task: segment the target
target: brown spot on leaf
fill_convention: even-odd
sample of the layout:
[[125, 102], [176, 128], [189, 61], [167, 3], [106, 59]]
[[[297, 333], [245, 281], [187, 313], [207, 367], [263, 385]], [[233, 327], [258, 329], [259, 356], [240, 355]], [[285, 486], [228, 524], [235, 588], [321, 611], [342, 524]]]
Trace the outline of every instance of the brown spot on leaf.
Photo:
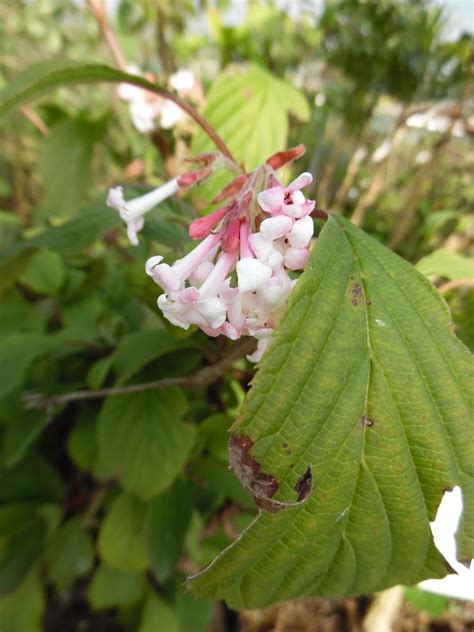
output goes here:
[[246, 435], [231, 435], [228, 443], [229, 461], [230, 466], [243, 486], [252, 494], [257, 505], [262, 509], [271, 513], [275, 513], [303, 502], [310, 495], [312, 487], [312, 479], [310, 467], [296, 483], [295, 490], [298, 494], [298, 499], [296, 503], [289, 503], [273, 500], [272, 498], [279, 488], [279, 484], [274, 476], [263, 471], [261, 466], [250, 453], [253, 443], [252, 439]]
[[298, 502], [304, 501], [310, 496], [312, 489], [312, 474], [311, 467], [308, 467], [304, 474], [300, 477], [295, 485], [294, 489], [298, 494]]
[[362, 416], [360, 420], [360, 422], [361, 426], [366, 427], [371, 427], [374, 425], [374, 421], [370, 419], [366, 416]]
[[352, 300], [351, 301], [353, 305], [357, 306], [359, 303], [361, 299], [363, 290], [362, 291], [362, 287], [360, 283], [354, 282], [351, 287], [350, 294], [352, 298]]
[[243, 486], [251, 492], [258, 505], [265, 508], [262, 503], [266, 502], [275, 494], [279, 487], [279, 484], [273, 476], [262, 471], [261, 465], [250, 454], [250, 450], [253, 445], [253, 441], [246, 435], [231, 435], [228, 446], [230, 466], [234, 471]]
[[372, 304], [371, 300], [366, 300], [366, 305], [371, 305]]

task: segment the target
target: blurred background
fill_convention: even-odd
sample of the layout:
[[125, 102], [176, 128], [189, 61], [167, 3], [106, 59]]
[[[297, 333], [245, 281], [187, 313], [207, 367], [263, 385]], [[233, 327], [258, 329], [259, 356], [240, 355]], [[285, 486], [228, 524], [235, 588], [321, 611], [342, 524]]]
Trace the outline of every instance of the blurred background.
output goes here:
[[[4, 632], [75, 630], [161, 632], [213, 630], [360, 630], [373, 599], [311, 600], [238, 616], [220, 604], [197, 603], [182, 590], [183, 577], [211, 560], [254, 517], [254, 504], [227, 469], [226, 432], [239, 411], [252, 370], [243, 359], [211, 385], [88, 400], [80, 397], [69, 403], [47, 399], [59, 394], [142, 383], [164, 377], [194, 375], [232, 347], [197, 333], [177, 331], [162, 320], [156, 308], [156, 290], [142, 272], [146, 257], [159, 253], [173, 260], [191, 247], [186, 229], [193, 217], [210, 209], [209, 201], [224, 182], [218, 177], [150, 213], [138, 247], [129, 246], [118, 215], [104, 205], [107, 189], [120, 183], [129, 195], [141, 193], [187, 169], [185, 159], [213, 147], [191, 119], [159, 99], [137, 113], [138, 96], [126, 96], [111, 85], [93, 84], [57, 90], [1, 120], [0, 197], [0, 629]], [[33, 64], [54, 58], [110, 64], [148, 75], [193, 104], [217, 130], [240, 162], [251, 170], [274, 152], [303, 142], [308, 150], [292, 169], [312, 172], [315, 181], [306, 196], [317, 199], [318, 207], [342, 214], [412, 263], [434, 282], [452, 310], [455, 332], [471, 349], [474, 344], [473, 244], [474, 156], [473, 42], [474, 4], [471, 0], [297, 1], [102, 0], [4, 0], [0, 5], [0, 88]], [[394, 630], [474, 630], [474, 605], [410, 587], [400, 602]]]

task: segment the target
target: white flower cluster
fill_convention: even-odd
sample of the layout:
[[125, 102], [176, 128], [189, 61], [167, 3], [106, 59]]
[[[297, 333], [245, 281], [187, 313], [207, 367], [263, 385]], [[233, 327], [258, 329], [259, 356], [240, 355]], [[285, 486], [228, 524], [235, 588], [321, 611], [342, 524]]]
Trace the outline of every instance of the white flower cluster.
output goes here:
[[[137, 130], [143, 133], [148, 133], [155, 130], [157, 120], [161, 128], [170, 129], [183, 119], [184, 115], [183, 110], [176, 105], [172, 100], [166, 99], [140, 87], [125, 83], [121, 83], [118, 88], [117, 92], [120, 98], [129, 103], [130, 115], [133, 123]], [[179, 96], [191, 98], [197, 102], [203, 102], [202, 89], [200, 83], [196, 80], [191, 70], [181, 69], [169, 77], [168, 83], [170, 88], [176, 91]], [[144, 75], [137, 66], [132, 65], [127, 68], [129, 73], [139, 76], [144, 76], [152, 82], [155, 78], [149, 73]]]
[[[255, 363], [260, 360], [283, 308], [296, 282], [287, 272], [304, 269], [308, 259], [310, 242], [314, 229], [311, 215], [315, 202], [306, 199], [300, 189], [312, 182], [312, 176], [305, 172], [286, 188], [279, 184], [259, 193], [257, 197], [259, 209], [256, 232], [252, 232], [252, 223], [248, 213], [242, 213], [242, 206], [236, 202], [223, 208], [230, 209], [225, 215], [222, 209], [195, 221], [196, 229], [191, 225], [190, 233], [205, 238], [195, 249], [172, 265], [165, 264], [161, 256], [151, 257], [146, 264], [146, 273], [166, 291], [158, 299], [158, 305], [168, 320], [175, 325], [187, 329], [193, 324], [198, 326], [209, 336], [223, 335], [233, 340], [245, 335], [254, 336], [258, 341], [257, 350], [247, 358]], [[247, 190], [239, 198], [249, 200]]]

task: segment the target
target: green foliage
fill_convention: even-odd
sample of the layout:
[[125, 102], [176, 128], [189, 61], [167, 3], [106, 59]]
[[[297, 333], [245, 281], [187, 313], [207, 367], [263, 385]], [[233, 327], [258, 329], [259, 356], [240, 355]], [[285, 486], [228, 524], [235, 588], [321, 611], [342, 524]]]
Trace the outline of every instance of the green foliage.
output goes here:
[[143, 532], [143, 527], [145, 515], [145, 505], [141, 500], [131, 494], [122, 493], [114, 502], [102, 525], [98, 543], [99, 552], [104, 562], [108, 565], [123, 571], [132, 572], [139, 572], [144, 570], [146, 566]]
[[193, 497], [188, 485], [181, 480], [177, 480], [173, 487], [156, 497], [149, 504], [145, 527], [148, 556], [153, 570], [159, 579], [166, 580], [170, 576], [181, 554], [186, 533], [191, 519], [193, 508]]
[[42, 632], [43, 627], [41, 621], [45, 606], [41, 580], [35, 572], [25, 579], [22, 584], [7, 596], [0, 600], [0, 626], [3, 632], [17, 632], [20, 630], [31, 632]]
[[186, 400], [183, 393], [177, 389], [144, 392], [128, 395], [118, 395], [107, 400], [100, 414], [98, 423], [99, 467], [109, 475], [118, 474], [125, 489], [134, 492], [145, 499], [150, 498], [170, 485], [179, 473], [189, 455], [194, 439], [194, 428], [182, 422], [182, 417], [186, 410]]
[[404, 593], [406, 601], [417, 609], [430, 615], [431, 617], [436, 618], [440, 617], [447, 608], [449, 603], [449, 599], [443, 596], [425, 591], [415, 587], [406, 587]]
[[25, 270], [19, 280], [30, 289], [40, 294], [51, 295], [57, 294], [63, 285], [65, 277], [65, 271], [62, 258], [56, 252], [45, 249], [38, 249], [29, 259]]
[[[444, 490], [458, 484], [464, 490], [465, 513], [458, 537], [458, 554], [462, 560], [472, 557], [472, 490], [474, 454], [465, 439], [470, 429], [469, 386], [472, 369], [468, 352], [449, 330], [446, 306], [429, 283], [410, 266], [345, 221], [331, 218], [324, 228], [250, 392], [241, 420], [232, 428], [235, 435], [250, 437], [251, 458], [278, 483], [275, 500], [294, 504], [299, 479], [310, 465], [313, 478], [312, 492], [306, 503], [274, 513], [263, 512], [255, 523], [208, 568], [189, 582], [195, 595], [224, 599], [234, 607], [257, 607], [303, 595], [338, 596], [369, 593], [399, 583], [411, 584], [429, 577], [442, 577], [447, 573], [442, 557], [433, 545], [429, 526]], [[244, 467], [246, 457], [235, 447], [236, 473], [249, 486]], [[440, 405], [439, 394], [449, 398], [449, 407]], [[287, 579], [275, 583], [275, 576]], [[436, 471], [430, 465], [436, 459]]]
[[[306, 98], [290, 84], [273, 76], [260, 66], [251, 65], [247, 68], [230, 68], [217, 78], [207, 96], [207, 104], [204, 114], [205, 118], [216, 128], [237, 159], [244, 162], [247, 169], [252, 170], [274, 153], [287, 145], [289, 123], [287, 118], [290, 114], [302, 121], [309, 120], [309, 108]], [[201, 129], [196, 135], [193, 145], [194, 152], [199, 153], [211, 150], [213, 145]]]
[[110, 82], [115, 83], [124, 81], [153, 91], [157, 88], [146, 79], [117, 70], [105, 65], [84, 63], [61, 60], [52, 60], [31, 67], [3, 89], [0, 93], [0, 115], [4, 114], [55, 88], [82, 83]]
[[[129, 387], [190, 374], [218, 360], [233, 344], [169, 326], [156, 308], [157, 288], [143, 271], [146, 258], [161, 253], [169, 263], [192, 248], [186, 228], [230, 172], [174, 197], [149, 213], [137, 249], [129, 246], [119, 214], [105, 205], [107, 187], [123, 184], [127, 200], [189, 167], [182, 159], [215, 147], [188, 116], [172, 129], [141, 136], [132, 127], [127, 106], [115, 94], [117, 81], [158, 92], [172, 70], [190, 65], [204, 87], [205, 101], [198, 107], [248, 170], [285, 146], [306, 142], [307, 155], [281, 175], [285, 182], [304, 169], [313, 172], [319, 206], [348, 215], [375, 180], [382, 189], [366, 215], [369, 231], [386, 244], [419, 190], [423, 192], [400, 250], [425, 275], [454, 280], [470, 276], [469, 214], [474, 198], [467, 138], [452, 136], [447, 153], [438, 132], [401, 126], [382, 175], [371, 155], [397, 128], [397, 116], [436, 106], [443, 117], [460, 116], [456, 129], [468, 121], [473, 109], [463, 92], [471, 58], [469, 37], [450, 42], [440, 37], [444, 16], [422, 0], [409, 4], [383, 0], [375, 6], [353, 0], [343, 3], [326, 2], [320, 16], [308, 4], [285, 12], [270, 3], [250, 3], [240, 24], [230, 24], [222, 3], [206, 11], [212, 36], [195, 33], [186, 20], [196, 11], [190, 4], [160, 3], [158, 38], [144, 37], [157, 15], [150, 3], [121, 2], [113, 27], [129, 61], [135, 59], [158, 77], [157, 85], [100, 63], [108, 55], [87, 5], [30, 3], [0, 13], [5, 43], [0, 98], [0, 329], [0, 631], [42, 632], [48, 625], [67, 630], [78, 611], [91, 630], [108, 624], [129, 630], [206, 631], [214, 605], [185, 591], [180, 569], [202, 567], [224, 550], [210, 568], [190, 582], [196, 594], [227, 599], [232, 606], [260, 605], [291, 596], [318, 593], [332, 596], [372, 590], [446, 572], [431, 544], [428, 526], [444, 488], [459, 482], [464, 489], [466, 515], [458, 534], [462, 555], [469, 555], [474, 519], [467, 473], [472, 463], [458, 385], [467, 375], [465, 351], [447, 330], [448, 312], [430, 284], [408, 266], [338, 217], [331, 219], [319, 238], [313, 258], [255, 380], [242, 417], [238, 416], [254, 371], [243, 359], [210, 387], [160, 389], [30, 408], [24, 404], [76, 391]], [[233, 434], [248, 434], [254, 443], [249, 455], [280, 483], [273, 501], [291, 505], [276, 515], [263, 511], [255, 522], [255, 501], [228, 466], [229, 427]], [[446, 292], [456, 333], [473, 346], [474, 303], [466, 285]], [[410, 588], [406, 600], [435, 617], [445, 600]], [[293, 486], [311, 464], [313, 492], [300, 506]], [[353, 162], [353, 152], [363, 146], [370, 157]], [[433, 163], [418, 162], [418, 150], [431, 152]], [[348, 187], [342, 201], [337, 197], [342, 183]], [[57, 59], [31, 67], [39, 59]]]
[[46, 561], [48, 576], [59, 589], [67, 589], [75, 579], [82, 576], [91, 569], [94, 558], [94, 550], [90, 536], [81, 523], [79, 519], [73, 518], [64, 523], [54, 534], [50, 541], [46, 555]]
[[134, 605], [142, 599], [145, 586], [143, 574], [134, 572], [126, 572], [102, 565], [96, 571], [89, 586], [88, 597], [94, 609], [105, 609], [120, 606], [127, 606]]
[[63, 214], [71, 213], [77, 210], [86, 199], [91, 178], [92, 160], [94, 145], [101, 141], [105, 133], [105, 119], [91, 121], [83, 117], [61, 121], [42, 142], [41, 147], [39, 167], [39, 176], [46, 194], [44, 206], [54, 213], [59, 211]]
[[444, 277], [450, 280], [465, 278], [469, 278], [474, 276], [474, 264], [468, 258], [457, 253], [446, 249], [439, 249], [421, 259], [416, 266], [419, 271], [428, 277], [435, 276]]

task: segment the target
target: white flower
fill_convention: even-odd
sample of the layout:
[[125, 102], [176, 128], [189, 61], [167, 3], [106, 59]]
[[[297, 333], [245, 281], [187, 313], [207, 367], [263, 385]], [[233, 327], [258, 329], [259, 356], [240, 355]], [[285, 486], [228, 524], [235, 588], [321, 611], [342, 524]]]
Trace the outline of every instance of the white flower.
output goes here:
[[178, 178], [175, 178], [150, 192], [132, 200], [125, 201], [123, 194], [123, 188], [119, 186], [109, 190], [106, 202], [108, 206], [116, 209], [119, 213], [121, 218], [127, 225], [127, 234], [132, 245], [138, 245], [138, 240], [137, 233], [144, 227], [144, 215], [165, 199], [172, 195], [179, 189]]

